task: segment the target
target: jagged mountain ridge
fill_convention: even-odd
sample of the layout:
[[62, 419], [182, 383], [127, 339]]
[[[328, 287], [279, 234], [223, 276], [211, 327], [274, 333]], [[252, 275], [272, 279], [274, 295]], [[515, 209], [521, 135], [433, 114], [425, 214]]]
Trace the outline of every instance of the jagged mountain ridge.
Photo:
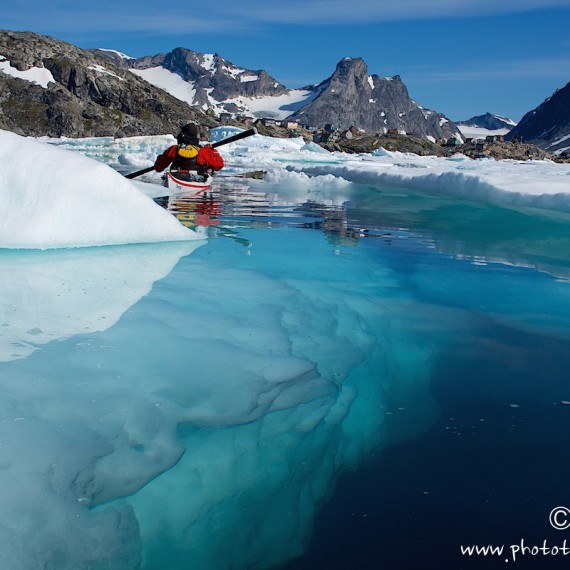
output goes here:
[[183, 48], [176, 48], [172, 52], [139, 58], [129, 58], [111, 50], [95, 50], [101, 55], [115, 59], [122, 65], [157, 85], [167, 88], [164, 76], [152, 76], [151, 72], [161, 68], [173, 74], [171, 81], [184, 80], [190, 88], [181, 96], [204, 110], [210, 108], [235, 114], [245, 114], [259, 118], [266, 117], [289, 118], [318, 128], [331, 123], [342, 130], [353, 126], [367, 131], [385, 133], [390, 129], [436, 140], [460, 135], [457, 126], [442, 114], [424, 108], [412, 100], [399, 76], [385, 78], [368, 74], [366, 63], [360, 58], [345, 58], [339, 62], [333, 75], [317, 85], [294, 90], [289, 89], [262, 70], [253, 71], [238, 67], [216, 54], [202, 54]]
[[324, 81], [315, 88], [316, 96], [300, 109], [292, 114], [290, 118], [309, 124], [320, 124], [331, 123], [344, 130], [353, 126], [372, 132], [385, 133], [391, 129], [425, 138], [446, 139], [452, 136], [460, 136], [459, 130], [455, 124], [442, 114], [423, 107], [410, 98], [406, 87], [399, 76], [383, 77], [376, 75], [369, 75], [366, 63], [360, 58], [345, 58], [338, 63], [332, 76]]
[[538, 147], [553, 153], [559, 153], [570, 150], [570, 82], [565, 87], [556, 90], [554, 94], [533, 110], [524, 115], [520, 122], [507, 135], [507, 140], [521, 139], [525, 141], [530, 141]]
[[[72, 137], [153, 135], [176, 132], [182, 123], [193, 120], [204, 126], [213, 126], [217, 123], [199, 111], [183, 103], [168, 93], [157, 88], [107, 59], [103, 59], [88, 51], [50, 37], [30, 32], [14, 32], [2, 30], [0, 34], [0, 54], [4, 71], [0, 71], [0, 127], [25, 136], [65, 136]], [[29, 78], [40, 72], [48, 79], [44, 85]]]

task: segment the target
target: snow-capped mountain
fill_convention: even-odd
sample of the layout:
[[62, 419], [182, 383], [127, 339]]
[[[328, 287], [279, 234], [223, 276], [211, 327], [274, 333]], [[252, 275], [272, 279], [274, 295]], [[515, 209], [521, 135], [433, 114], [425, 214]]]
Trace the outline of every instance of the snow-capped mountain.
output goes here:
[[487, 112], [483, 115], [475, 116], [467, 120], [457, 122], [457, 125], [476, 128], [481, 128], [493, 131], [504, 129], [511, 130], [517, 123], [511, 119]]
[[484, 138], [490, 135], [506, 135], [517, 123], [509, 118], [487, 112], [483, 115], [475, 116], [467, 120], [456, 122], [464, 138]]
[[526, 141], [531, 141], [537, 146], [543, 149], [557, 154], [570, 151], [570, 82], [564, 87], [558, 90], [535, 109], [527, 113], [521, 120], [516, 127], [509, 132], [506, 139], [522, 139]]
[[254, 117], [273, 117], [277, 119], [284, 119], [300, 104], [311, 97], [311, 89], [290, 90], [263, 70], [249, 70], [235, 65], [217, 54], [205, 54], [182, 48], [176, 48], [172, 52], [138, 58], [132, 58], [114, 50], [102, 49], [91, 50], [96, 54], [110, 59], [154, 85], [182, 100], [205, 111], [212, 109], [216, 114], [227, 112], [234, 116], [243, 115]]
[[385, 133], [391, 129], [436, 140], [460, 134], [455, 124], [442, 114], [426, 109], [410, 99], [406, 88], [399, 76], [385, 78], [369, 74], [365, 62], [359, 58], [345, 58], [339, 62], [332, 76], [317, 85], [299, 89], [289, 89], [262, 70], [249, 70], [237, 66], [217, 54], [202, 54], [183, 48], [176, 48], [172, 52], [139, 58], [131, 58], [112, 50], [93, 50], [98, 54], [109, 58], [158, 87], [180, 99], [205, 111], [212, 109], [216, 113], [227, 112], [235, 116], [246, 115], [258, 118], [269, 117], [280, 119], [290, 118], [318, 128], [330, 123], [343, 130], [353, 126], [367, 131]]

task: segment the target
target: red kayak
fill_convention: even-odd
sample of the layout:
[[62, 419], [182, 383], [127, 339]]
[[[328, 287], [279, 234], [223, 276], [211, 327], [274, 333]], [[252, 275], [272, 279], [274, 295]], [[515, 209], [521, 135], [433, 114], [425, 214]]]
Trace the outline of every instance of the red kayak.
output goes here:
[[204, 181], [199, 180], [200, 177], [196, 176], [196, 180], [182, 180], [174, 176], [172, 172], [167, 172], [166, 177], [166, 184], [169, 189], [178, 192], [199, 192], [209, 190], [211, 189], [212, 177], [208, 176]]

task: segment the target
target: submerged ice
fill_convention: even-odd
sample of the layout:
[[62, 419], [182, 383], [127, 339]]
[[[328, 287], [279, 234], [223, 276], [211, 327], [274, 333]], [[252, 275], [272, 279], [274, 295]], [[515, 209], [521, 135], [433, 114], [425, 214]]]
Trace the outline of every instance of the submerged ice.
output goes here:
[[125, 311], [150, 292], [155, 281], [169, 274], [181, 257], [188, 255], [205, 242], [193, 240], [159, 245], [148, 247], [143, 245], [102, 248], [74, 249], [64, 253], [58, 250], [17, 252], [0, 249], [0, 362], [26, 357], [43, 345], [79, 334], [101, 331], [113, 326]]
[[[310, 531], [313, 511], [329, 490], [336, 472], [356, 463], [361, 454], [377, 443], [376, 433], [382, 422], [383, 383], [370, 388], [350, 376], [360, 366], [372, 366], [380, 377], [386, 366], [398, 367], [399, 357], [387, 359], [387, 345], [378, 341], [380, 306], [364, 299], [343, 302], [334, 273], [322, 279], [317, 265], [303, 283], [275, 258], [268, 271], [252, 267], [228, 267], [225, 260], [195, 260], [194, 255], [182, 257], [168, 277], [140, 287], [140, 301], [126, 295], [122, 303], [110, 298], [88, 317], [82, 309], [51, 308], [54, 324], [69, 319], [70, 325], [35, 351], [1, 364], [0, 451], [4, 468], [0, 472], [0, 503], [8, 517], [2, 535], [1, 566], [25, 569], [43, 566], [60, 570], [85, 567], [126, 568], [227, 568], [267, 567], [299, 553]], [[156, 265], [166, 246], [146, 245], [137, 247], [149, 265]], [[107, 287], [107, 271], [84, 276], [93, 291]], [[72, 252], [58, 251], [58, 255], [80, 274], [85, 262]], [[328, 248], [316, 233], [312, 246], [325, 253]], [[417, 349], [413, 358], [425, 367], [427, 353]], [[22, 298], [33, 298], [33, 272], [29, 292], [23, 282]], [[113, 326], [99, 327], [101, 314], [108, 314]], [[18, 327], [34, 326], [32, 310]], [[370, 397], [356, 403], [358, 391], [369, 392]], [[392, 325], [390, 336], [408, 335]], [[369, 272], [363, 265], [358, 276], [365, 281]], [[223, 517], [223, 532], [212, 531]], [[58, 295], [59, 283], [52, 284], [51, 294]], [[3, 339], [11, 347], [18, 336]], [[286, 271], [279, 279], [273, 271]]]

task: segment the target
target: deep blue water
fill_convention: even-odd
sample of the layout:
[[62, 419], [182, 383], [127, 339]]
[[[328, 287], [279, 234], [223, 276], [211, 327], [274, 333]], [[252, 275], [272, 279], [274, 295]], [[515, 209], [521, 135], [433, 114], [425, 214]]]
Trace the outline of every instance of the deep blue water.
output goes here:
[[[216, 257], [218, 262], [247, 266], [247, 257], [236, 258], [236, 248], [249, 247], [267, 274], [288, 280], [339, 279], [335, 265], [346, 264], [341, 272], [346, 297], [366, 295], [382, 304], [377, 315], [370, 315], [371, 326], [405, 328], [405, 334], [384, 337], [385, 351], [398, 353], [401, 362], [413, 362], [423, 349], [427, 372], [417, 361], [419, 381], [414, 385], [414, 371], [406, 370], [405, 386], [400, 386], [399, 367], [375, 368], [379, 354], [372, 355], [367, 367], [354, 370], [349, 379], [364, 395], [371, 385], [382, 385], [386, 401], [378, 431], [359, 461], [333, 477], [331, 488], [317, 503], [312, 531], [302, 539], [301, 554], [276, 566], [288, 570], [349, 568], [403, 570], [415, 568], [490, 568], [514, 564], [519, 568], [566, 568], [570, 554], [531, 551], [534, 546], [562, 547], [570, 532], [551, 528], [548, 516], [553, 507], [570, 505], [570, 429], [570, 282], [570, 217], [534, 212], [508, 210], [487, 205], [421, 196], [402, 191], [355, 187], [353, 197], [339, 209], [314, 201], [284, 208], [229, 204], [217, 197], [210, 232], [215, 238], [195, 256]], [[462, 556], [459, 548], [472, 545], [503, 546], [503, 555]], [[381, 322], [384, 310], [390, 312], [390, 322]], [[401, 298], [412, 299], [412, 306], [401, 306]]]
[[[289, 569], [334, 568], [496, 568], [513, 561], [510, 550], [513, 546], [542, 546], [545, 539], [550, 547], [563, 545], [569, 531], [554, 531], [547, 522], [550, 509], [569, 502], [568, 409], [559, 402], [568, 392], [569, 342], [519, 332], [489, 323], [482, 323], [478, 333], [481, 339], [490, 339], [485, 347], [467, 346], [461, 341], [442, 353], [431, 380], [431, 391], [442, 413], [419, 434], [408, 437], [409, 425], [414, 423], [413, 412], [392, 416], [386, 427], [389, 444], [354, 471], [342, 476], [330, 501], [326, 502], [316, 519], [315, 532], [305, 555], [282, 567]], [[566, 568], [568, 557], [526, 553], [516, 559], [516, 568]], [[505, 556], [477, 556], [470, 559], [460, 554], [460, 545], [505, 545]], [[519, 402], [520, 408], [509, 408], [509, 401]]]

